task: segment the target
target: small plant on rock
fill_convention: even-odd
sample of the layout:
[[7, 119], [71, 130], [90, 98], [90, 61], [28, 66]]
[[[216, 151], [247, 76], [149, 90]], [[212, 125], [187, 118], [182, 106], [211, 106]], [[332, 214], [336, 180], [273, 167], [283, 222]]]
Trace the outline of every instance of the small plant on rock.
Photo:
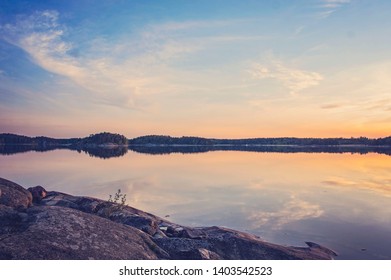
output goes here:
[[121, 193], [121, 189], [117, 189], [119, 190], [114, 195], [109, 195], [108, 203], [109, 202], [114, 203], [104, 209], [104, 216], [108, 218], [115, 212], [118, 211], [122, 210], [126, 205], [127, 207], [126, 200], [126, 194]]
[[118, 207], [119, 205], [121, 209], [122, 208], [126, 205], [126, 194], [122, 194], [121, 191], [121, 189], [117, 189], [119, 190], [115, 193], [114, 197], [111, 195], [109, 195], [109, 197], [108, 201], [111, 202], [118, 204]]

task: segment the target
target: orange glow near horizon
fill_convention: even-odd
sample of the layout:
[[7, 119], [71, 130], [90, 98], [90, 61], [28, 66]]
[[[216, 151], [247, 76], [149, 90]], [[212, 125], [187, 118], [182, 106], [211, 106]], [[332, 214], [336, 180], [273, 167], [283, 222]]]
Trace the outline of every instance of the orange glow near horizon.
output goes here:
[[174, 137], [189, 136], [209, 138], [226, 139], [266, 138], [283, 137], [312, 138], [336, 138], [340, 137], [345, 138], [356, 137], [379, 138], [387, 137], [391, 135], [391, 126], [377, 127], [359, 128], [339, 126], [338, 128], [332, 127], [314, 128], [302, 129], [298, 128], [272, 129], [257, 129], [246, 127], [234, 127], [216, 128], [203, 126], [203, 127], [184, 128], [156, 127], [152, 125], [146, 129], [147, 126], [141, 127], [124, 128], [119, 125], [107, 126], [100, 126], [96, 127], [92, 126], [79, 127], [77, 130], [71, 129], [62, 130], [60, 129], [45, 129], [44, 125], [40, 129], [32, 128], [27, 128], [19, 130], [15, 130], [1, 131], [0, 133], [12, 133], [24, 135], [32, 137], [39, 136], [44, 136], [56, 138], [62, 138], [85, 137], [91, 134], [103, 132], [119, 133], [129, 138], [133, 138], [148, 135], [166, 135]]

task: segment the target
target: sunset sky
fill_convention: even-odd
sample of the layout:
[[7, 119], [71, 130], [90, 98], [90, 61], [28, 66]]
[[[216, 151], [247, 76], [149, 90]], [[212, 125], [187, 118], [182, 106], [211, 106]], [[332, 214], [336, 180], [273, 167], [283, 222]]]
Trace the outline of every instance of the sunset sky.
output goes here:
[[232, 138], [291, 136], [302, 137], [348, 137], [355, 136], [381, 137], [391, 135], [391, 0], [300, 0], [296, 1], [264, 0], [236, 0], [158, 1], [128, 0], [97, 1], [87, 0], [50, 1], [30, 1], [0, 0], [0, 132], [18, 133], [31, 136], [44, 135], [55, 137], [79, 137], [102, 131], [120, 133], [130, 137], [153, 134]]

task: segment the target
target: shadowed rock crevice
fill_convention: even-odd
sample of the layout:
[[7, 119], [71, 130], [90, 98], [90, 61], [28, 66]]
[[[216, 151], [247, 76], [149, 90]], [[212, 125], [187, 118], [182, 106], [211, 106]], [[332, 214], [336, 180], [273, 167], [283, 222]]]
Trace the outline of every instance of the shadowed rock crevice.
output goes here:
[[311, 242], [307, 243], [308, 247], [290, 247], [269, 243], [254, 235], [220, 227], [192, 228], [176, 224], [156, 216], [128, 206], [120, 206], [115, 203], [88, 197], [78, 197], [58, 192], [48, 192], [41, 186], [30, 188], [30, 192], [15, 183], [0, 178], [0, 259], [229, 259], [233, 260], [250, 259], [332, 259], [336, 254], [331, 250]]

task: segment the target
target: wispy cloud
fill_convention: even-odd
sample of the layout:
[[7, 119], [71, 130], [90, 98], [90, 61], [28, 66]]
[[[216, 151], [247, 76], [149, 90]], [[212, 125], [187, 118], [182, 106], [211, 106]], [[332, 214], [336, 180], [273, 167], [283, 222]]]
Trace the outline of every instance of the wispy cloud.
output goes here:
[[338, 8], [343, 5], [351, 2], [351, 0], [323, 0], [323, 5], [321, 5], [325, 8]]
[[198, 52], [198, 51], [207, 49], [211, 46], [219, 44], [252, 41], [264, 40], [269, 37], [256, 34], [240, 34], [230, 32], [230, 28], [236, 28], [241, 25], [252, 23], [254, 20], [236, 20], [215, 20], [193, 21], [171, 22], [147, 26], [142, 30], [141, 35], [142, 46], [147, 49], [159, 59], [171, 59], [179, 56]]
[[289, 89], [291, 95], [295, 95], [308, 88], [318, 85], [323, 78], [321, 74], [316, 72], [303, 70], [285, 65], [284, 63], [280, 61], [272, 58], [269, 62], [265, 63], [254, 63], [252, 67], [249, 72], [252, 77], [256, 79], [274, 79], [282, 83], [283, 86]]
[[320, 6], [321, 10], [317, 15], [318, 18], [327, 18], [343, 6], [348, 4], [351, 3], [351, 0], [321, 0], [321, 2]]
[[132, 38], [126, 38], [118, 42], [109, 42], [100, 38], [95, 38], [89, 49], [83, 50], [83, 55], [73, 56], [74, 51], [78, 46], [66, 40], [67, 36], [67, 26], [59, 24], [60, 15], [57, 11], [47, 10], [23, 16], [19, 16], [14, 23], [0, 26], [2, 39], [24, 50], [30, 57], [33, 62], [49, 72], [68, 78], [90, 95], [90, 101], [112, 106], [137, 109], [143, 102], [140, 97], [151, 92], [156, 93], [169, 89], [164, 87], [169, 84], [165, 80], [173, 71], [167, 68], [166, 63], [181, 55], [193, 52], [199, 48], [194, 44], [181, 43], [175, 40], [162, 39], [160, 35], [145, 32], [141, 35], [142, 39], [138, 42]]
[[220, 27], [225, 27], [232, 24], [232, 21], [216, 20], [204, 21], [202, 20], [198, 21], [194, 20], [191, 20], [187, 21], [183, 21], [181, 22], [173, 21], [158, 25], [154, 25], [150, 27], [159, 32], [163, 32], [182, 31], [182, 30], [187, 31], [193, 29], [207, 28], [219, 26]]
[[76, 77], [81, 75], [82, 70], [76, 61], [72, 57], [68, 55], [68, 51], [72, 49], [72, 45], [62, 40], [64, 34], [65, 28], [58, 23], [58, 12], [46, 10], [48, 11], [36, 12], [31, 15], [24, 17], [19, 17], [17, 21], [13, 24], [7, 24], [1, 27], [3, 38], [10, 43], [15, 45], [25, 50], [38, 65], [51, 72], [72, 77]]
[[319, 107], [322, 109], [334, 109], [339, 108], [344, 106], [344, 104], [332, 103], [328, 103], [330, 104], [324, 104]]
[[57, 11], [48, 10], [38, 12], [25, 16], [19, 16], [14, 23], [0, 26], [1, 34], [2, 38], [8, 42], [24, 50], [30, 57], [33, 62], [49, 72], [69, 78], [80, 85], [87, 86], [84, 82], [89, 75], [87, 69], [77, 60], [69, 54], [73, 47], [71, 43], [67, 42], [63, 39], [66, 28], [58, 23], [59, 15]]
[[367, 100], [363, 101], [360, 105], [361, 106], [368, 110], [379, 111], [391, 111], [391, 99], [389, 98], [381, 98], [383, 99], [375, 100]]
[[[104, 38], [93, 38], [90, 45], [80, 51], [77, 42], [68, 41], [69, 33], [67, 26], [60, 24], [61, 15], [57, 11], [48, 10], [18, 17], [14, 22], [0, 27], [2, 39], [24, 50], [30, 57], [33, 62], [49, 72], [68, 78], [88, 93], [95, 102], [120, 107], [138, 109], [145, 106], [148, 102], [148, 96], [153, 95], [180, 92], [185, 80], [190, 76], [176, 67], [175, 63], [184, 57], [192, 55], [214, 44], [234, 43], [238, 41], [256, 40], [263, 39], [258, 36], [240, 36], [221, 34], [217, 36], [208, 33], [210, 27], [220, 29], [234, 23], [227, 21], [197, 21], [173, 22], [157, 25], [148, 25], [129, 36], [124, 36], [114, 41], [108, 41]], [[195, 73], [194, 77], [204, 79], [208, 77]], [[188, 31], [199, 30], [190, 36]]]

